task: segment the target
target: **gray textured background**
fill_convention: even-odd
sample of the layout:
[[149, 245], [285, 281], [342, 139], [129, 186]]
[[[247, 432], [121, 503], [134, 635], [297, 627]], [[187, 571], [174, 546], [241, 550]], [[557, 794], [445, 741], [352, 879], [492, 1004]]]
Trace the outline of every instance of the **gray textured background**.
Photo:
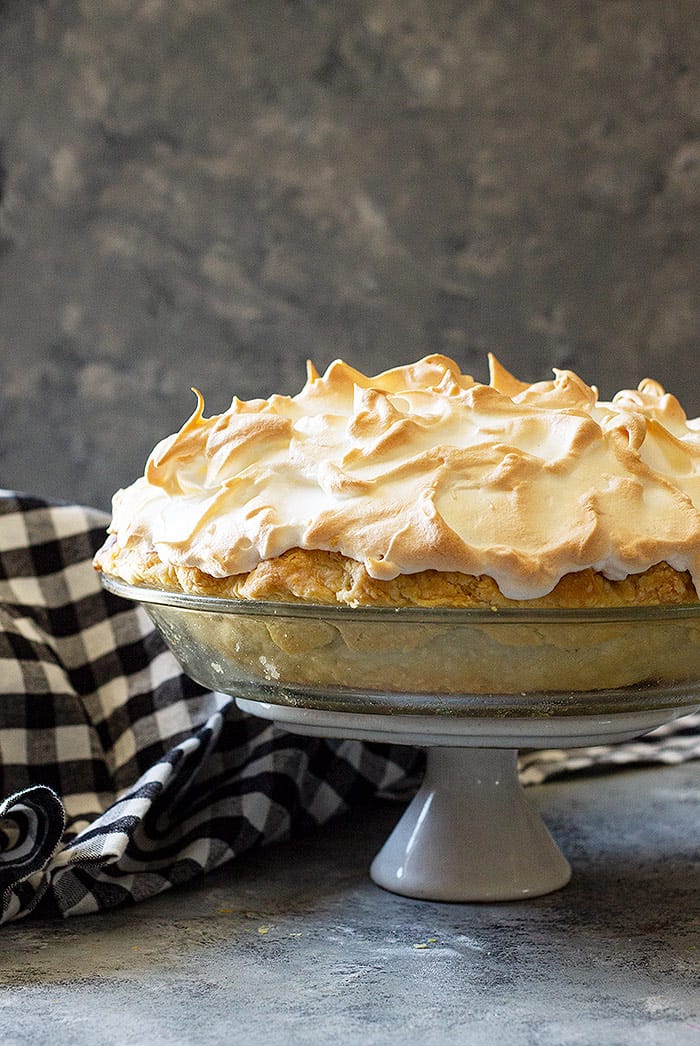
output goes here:
[[374, 370], [442, 350], [483, 379], [487, 349], [528, 380], [547, 377], [551, 366], [573, 366], [606, 395], [647, 375], [659, 378], [698, 415], [696, 340], [700, 315], [700, 5], [694, 0], [472, 0], [237, 2], [230, 0], [0, 0], [0, 460], [2, 484], [106, 506], [114, 488], [135, 478], [155, 440], [178, 426], [192, 407], [191, 383], [206, 393], [208, 413], [226, 408], [231, 397], [299, 390], [307, 355], [321, 368], [337, 355]]

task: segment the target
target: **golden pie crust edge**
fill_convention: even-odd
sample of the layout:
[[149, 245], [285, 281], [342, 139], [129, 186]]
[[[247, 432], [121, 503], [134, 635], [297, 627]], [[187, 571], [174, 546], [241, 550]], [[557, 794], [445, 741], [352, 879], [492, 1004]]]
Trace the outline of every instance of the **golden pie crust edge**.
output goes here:
[[548, 595], [527, 600], [513, 600], [505, 597], [491, 577], [429, 570], [399, 576], [389, 581], [373, 579], [362, 564], [339, 553], [319, 550], [291, 549], [279, 557], [261, 562], [250, 572], [218, 579], [194, 567], [178, 567], [165, 564], [154, 551], [136, 547], [118, 548], [114, 539], [109, 539], [94, 558], [97, 570], [131, 584], [235, 600], [332, 605], [386, 607], [463, 608], [517, 607], [534, 608], [592, 608], [665, 605], [699, 602], [690, 573], [677, 571], [664, 561], [621, 580], [610, 580], [590, 568], [565, 575]]

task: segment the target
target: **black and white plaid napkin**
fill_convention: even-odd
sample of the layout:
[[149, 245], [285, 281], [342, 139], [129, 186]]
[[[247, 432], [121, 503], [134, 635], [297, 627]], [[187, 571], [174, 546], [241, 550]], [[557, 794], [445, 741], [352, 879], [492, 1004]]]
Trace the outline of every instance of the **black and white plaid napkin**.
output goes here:
[[[404, 793], [416, 784], [422, 758], [411, 748], [299, 737], [238, 711], [232, 698], [204, 690], [184, 675], [141, 608], [105, 593], [90, 563], [103, 538], [108, 517], [91, 509], [51, 503], [30, 496], [0, 492], [0, 798], [0, 854], [0, 923], [31, 913], [73, 915], [142, 900], [221, 865], [256, 845], [284, 839], [324, 822], [355, 803], [379, 793]], [[631, 745], [528, 754], [522, 762], [523, 779], [529, 784], [570, 770], [626, 763], [677, 762], [700, 755], [700, 715], [670, 725]]]

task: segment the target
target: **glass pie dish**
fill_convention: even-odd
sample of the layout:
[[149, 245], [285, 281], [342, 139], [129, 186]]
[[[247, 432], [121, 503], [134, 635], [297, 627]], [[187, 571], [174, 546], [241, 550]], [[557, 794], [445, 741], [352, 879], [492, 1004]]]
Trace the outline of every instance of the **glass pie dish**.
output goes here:
[[518, 783], [516, 757], [520, 747], [569, 747], [626, 740], [694, 710], [700, 705], [700, 604], [592, 609], [477, 609], [345, 607], [236, 601], [136, 586], [103, 576], [107, 590], [142, 604], [187, 673], [206, 687], [234, 695], [240, 708], [300, 733], [417, 745], [429, 749], [425, 782], [371, 867], [372, 878], [383, 887], [410, 896], [442, 900], [503, 900], [542, 894], [566, 884], [571, 870]]

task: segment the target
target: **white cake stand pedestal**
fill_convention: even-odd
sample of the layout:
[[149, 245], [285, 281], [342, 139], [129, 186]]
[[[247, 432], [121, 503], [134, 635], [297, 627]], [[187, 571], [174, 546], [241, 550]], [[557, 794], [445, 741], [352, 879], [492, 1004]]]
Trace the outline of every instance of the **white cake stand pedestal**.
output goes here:
[[576, 747], [627, 741], [670, 720], [694, 711], [697, 705], [671, 709], [649, 709], [605, 715], [510, 718], [469, 717], [340, 712], [275, 704], [237, 697], [237, 705], [244, 711], [273, 721], [288, 730], [305, 735], [348, 738], [385, 743], [414, 745], [427, 749], [427, 767], [422, 785], [370, 867], [373, 882], [393, 892], [418, 899], [465, 902], [507, 901], [542, 895], [565, 886], [572, 870], [518, 781], [517, 749]]

